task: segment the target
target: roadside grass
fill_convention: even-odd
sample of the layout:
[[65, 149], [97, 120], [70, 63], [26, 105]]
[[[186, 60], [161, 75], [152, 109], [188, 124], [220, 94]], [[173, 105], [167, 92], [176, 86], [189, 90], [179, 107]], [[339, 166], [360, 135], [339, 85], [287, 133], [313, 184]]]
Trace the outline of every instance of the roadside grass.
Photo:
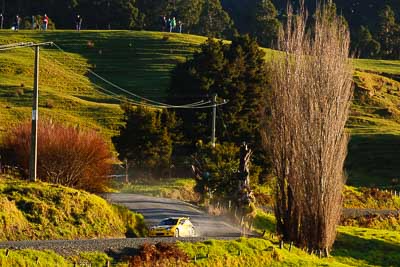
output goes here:
[[362, 228], [387, 230], [396, 231], [400, 231], [400, 214], [391, 214], [383, 215], [373, 214], [355, 218], [350, 218], [342, 220], [341, 225], [346, 226], [362, 227]]
[[398, 231], [379, 230], [354, 227], [346, 227], [342, 226], [338, 228], [339, 234], [335, 243], [332, 255], [334, 258], [343, 263], [353, 266], [398, 266], [400, 259], [400, 235]]
[[272, 213], [266, 212], [260, 209], [257, 209], [252, 226], [252, 230], [257, 233], [262, 234], [274, 233], [275, 231], [276, 221], [275, 217]]
[[343, 195], [344, 199], [343, 208], [370, 209], [395, 210], [400, 209], [400, 196], [395, 196], [390, 193], [383, 190], [379, 190], [375, 189], [346, 186]]
[[199, 199], [199, 195], [194, 192], [195, 180], [190, 178], [167, 178], [158, 180], [154, 179], [138, 179], [133, 182], [127, 184], [123, 183], [118, 186], [117, 187], [121, 193], [133, 193], [140, 194], [157, 197], [161, 197], [175, 199], [190, 202], [197, 202]]
[[[283, 248], [279, 249], [279, 241], [276, 237], [272, 238], [239, 238], [235, 240], [210, 240], [192, 243], [178, 241], [176, 245], [192, 259], [189, 263], [182, 263], [177, 266], [213, 266], [217, 267], [230, 266], [313, 266], [397, 266], [400, 261], [400, 235], [397, 231], [377, 230], [354, 227], [338, 227], [339, 233], [330, 257], [326, 258], [320, 258], [316, 255], [311, 255], [293, 245], [289, 251], [290, 244], [284, 244]], [[103, 252], [81, 252], [75, 256], [63, 257], [51, 251], [38, 251], [25, 249], [23, 250], [9, 250], [6, 257], [6, 250], [0, 250], [0, 266], [70, 266], [74, 264], [96, 266], [105, 266], [109, 260], [115, 266], [128, 266], [126, 261], [117, 261]]]
[[105, 199], [89, 193], [61, 186], [38, 182], [34, 183], [1, 177], [0, 175], [0, 241], [13, 240], [71, 239], [144, 236], [146, 232], [143, 215], [131, 212], [127, 208], [108, 204]]
[[[241, 238], [233, 241], [211, 240], [203, 242], [191, 243], [178, 243], [179, 247], [188, 254], [193, 261], [196, 257], [196, 262], [192, 262], [189, 266], [397, 266], [400, 261], [400, 233], [397, 231], [381, 230], [344, 226], [338, 227], [338, 235], [330, 258], [320, 258], [315, 255], [311, 255], [302, 250], [293, 246], [289, 252], [289, 244], [285, 244], [283, 249], [279, 249], [279, 242], [277, 238], [267, 235], [266, 238]], [[275, 225], [271, 221], [271, 215], [263, 218], [265, 222], [261, 224], [268, 228]]]
[[113, 262], [113, 259], [106, 254], [102, 252], [81, 252], [76, 255], [72, 256], [64, 257], [50, 250], [37, 250], [27, 249], [17, 250], [11, 249], [7, 250], [3, 249], [0, 249], [0, 266], [24, 266], [28, 267], [32, 266], [43, 267], [55, 266], [60, 267], [81, 266], [85, 266], [102, 267], [107, 266], [107, 262]]
[[42, 267], [47, 266], [45, 267], [52, 266], [72, 266], [69, 262], [61, 256], [52, 251], [42, 251], [26, 249], [22, 250], [9, 250], [8, 253], [4, 249], [0, 249], [0, 266], [35, 266]]
[[67, 261], [74, 264], [74, 266], [87, 266], [102, 267], [107, 266], [107, 262], [113, 262], [113, 258], [107, 255], [106, 253], [102, 252], [80, 252], [79, 254], [74, 256], [66, 257]]

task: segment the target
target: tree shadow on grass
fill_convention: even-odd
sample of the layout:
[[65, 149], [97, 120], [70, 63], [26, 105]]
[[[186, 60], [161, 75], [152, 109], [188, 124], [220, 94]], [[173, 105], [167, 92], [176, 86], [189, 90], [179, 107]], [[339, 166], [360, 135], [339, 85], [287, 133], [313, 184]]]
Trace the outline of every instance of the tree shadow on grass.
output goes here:
[[356, 236], [345, 233], [340, 233], [335, 243], [334, 248], [332, 255], [341, 257], [352, 258], [358, 260], [362, 260], [368, 264], [382, 266], [400, 266], [400, 246], [397, 244], [395, 244], [376, 239], [365, 239], [361, 237]]
[[400, 157], [398, 152], [400, 148], [400, 139], [399, 135], [385, 134], [376, 135], [360, 135], [352, 136], [348, 148], [348, 155], [346, 159], [345, 167], [349, 176], [348, 184], [351, 185], [373, 187], [386, 186], [390, 186], [393, 178], [397, 178], [400, 171]]

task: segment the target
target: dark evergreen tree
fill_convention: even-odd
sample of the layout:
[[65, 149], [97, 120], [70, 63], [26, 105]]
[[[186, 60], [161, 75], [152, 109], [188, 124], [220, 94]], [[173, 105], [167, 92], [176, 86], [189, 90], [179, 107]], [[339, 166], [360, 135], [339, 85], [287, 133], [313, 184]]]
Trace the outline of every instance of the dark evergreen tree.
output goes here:
[[4, 5], [0, 7], [0, 12], [5, 15], [5, 27], [11, 26], [14, 16], [18, 14], [22, 17], [28, 17], [47, 14], [58, 28], [74, 28], [76, 15], [79, 14], [83, 17], [83, 24], [84, 28], [95, 29], [102, 29], [113, 28], [126, 29], [137, 28], [139, 21], [139, 17], [138, 10], [135, 6], [135, 0], [43, 0], [39, 1], [19, 0], [14, 1], [3, 1]]
[[200, 13], [199, 24], [195, 28], [195, 32], [202, 35], [216, 37], [226, 37], [232, 35], [233, 27], [233, 23], [231, 19], [227, 13], [223, 9], [220, 0], [205, 0], [201, 14]]
[[176, 1], [176, 8], [174, 12], [177, 18], [177, 20], [181, 21], [183, 24], [183, 32], [188, 33], [196, 33], [195, 31], [200, 22], [200, 17], [204, 6], [205, 0], [180, 0]]
[[[218, 132], [217, 137], [219, 142], [232, 142], [238, 145], [245, 141], [255, 148], [255, 162], [261, 164], [261, 151], [257, 149], [260, 138], [259, 131], [264, 104], [266, 94], [268, 87], [265, 72], [265, 53], [260, 49], [255, 40], [247, 36], [236, 36], [230, 45], [210, 39], [202, 46], [201, 52], [195, 54], [193, 58], [184, 63], [178, 64], [172, 74], [169, 101], [179, 104], [198, 101], [206, 96], [210, 97], [214, 94], [218, 94], [219, 103], [224, 99], [230, 102], [217, 108], [217, 126]], [[211, 128], [211, 109], [205, 110], [193, 110], [177, 111], [177, 116], [183, 120], [182, 127], [187, 142], [193, 144], [198, 140], [210, 141]]]
[[269, 0], [256, 0], [256, 6], [254, 21], [254, 27], [252, 32], [259, 42], [261, 44], [268, 47], [272, 47], [271, 44], [272, 42], [276, 41], [279, 29], [282, 26], [277, 18], [277, 11], [273, 3]]
[[354, 47], [355, 50], [361, 58], [373, 58], [379, 56], [380, 50], [380, 43], [374, 39], [373, 38], [371, 33], [367, 27], [362, 26], [357, 34], [353, 39]]
[[142, 28], [152, 30], [161, 30], [162, 24], [162, 17], [169, 15], [168, 12], [169, 1], [161, 0], [137, 0], [136, 3], [137, 8], [138, 8], [143, 16], [142, 24]]
[[126, 158], [135, 168], [150, 170], [149, 173], [155, 173], [169, 167], [172, 151], [172, 141], [169, 132], [169, 126], [165, 125], [172, 120], [166, 119], [169, 115], [164, 114], [168, 111], [162, 111], [152, 110], [140, 106], [136, 107], [129, 104], [123, 104], [122, 108], [125, 114], [125, 126], [120, 128], [120, 135], [113, 137], [113, 142], [119, 154], [119, 158], [122, 160]]
[[247, 1], [237, 0], [222, 0], [222, 4], [232, 18], [239, 33], [244, 34], [249, 34], [253, 37], [256, 37], [259, 43], [264, 46], [271, 47], [271, 43], [276, 39], [280, 24], [279, 20], [277, 19], [278, 13], [271, 0], [251, 0]]
[[399, 25], [396, 24], [396, 20], [394, 12], [390, 6], [386, 5], [379, 13], [379, 29], [378, 34], [381, 46], [381, 53], [382, 57], [387, 58], [392, 58], [394, 54], [394, 50], [396, 49], [396, 45], [398, 45], [396, 38], [396, 32], [398, 31]]

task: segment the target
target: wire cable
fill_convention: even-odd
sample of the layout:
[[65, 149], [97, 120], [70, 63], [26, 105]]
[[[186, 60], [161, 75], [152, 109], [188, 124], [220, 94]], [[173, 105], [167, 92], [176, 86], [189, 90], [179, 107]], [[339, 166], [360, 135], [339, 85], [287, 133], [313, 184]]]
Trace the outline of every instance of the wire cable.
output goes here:
[[52, 45], [55, 43], [51, 42], [47, 42], [37, 43], [29, 42], [25, 43], [21, 42], [22, 43], [18, 43], [6, 45], [0, 46], [0, 51], [4, 51], [16, 49], [21, 48], [37, 46]]
[[[89, 69], [88, 72], [99, 79], [111, 86], [127, 94], [140, 99], [147, 102], [151, 102], [145, 104], [150, 104], [149, 106], [155, 107], [158, 108], [170, 108], [175, 109], [173, 108], [182, 109], [193, 109], [208, 108], [227, 104], [227, 101], [210, 105], [206, 105], [212, 102], [210, 101], [201, 101], [183, 105], [173, 105], [153, 100], [144, 97], [133, 93], [121, 87], [101, 76], [93, 71]], [[53, 43], [55, 47], [63, 53], [67, 55], [69, 55], [62, 48], [55, 43]], [[138, 102], [141, 103], [143, 102]]]

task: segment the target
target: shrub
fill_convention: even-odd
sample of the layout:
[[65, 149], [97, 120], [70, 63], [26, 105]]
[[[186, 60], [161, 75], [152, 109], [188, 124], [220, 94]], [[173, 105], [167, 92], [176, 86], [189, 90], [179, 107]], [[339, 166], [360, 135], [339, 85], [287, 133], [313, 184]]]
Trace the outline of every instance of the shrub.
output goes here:
[[15, 90], [15, 96], [19, 97], [23, 95], [24, 95], [24, 91], [23, 88], [19, 88]]
[[[65, 126], [45, 120], [40, 122], [38, 126], [38, 177], [43, 181], [54, 183], [85, 190], [93, 192], [100, 192], [105, 190], [109, 183], [108, 175], [111, 171], [112, 155], [108, 146], [102, 138], [95, 131], [84, 131], [77, 128]], [[24, 123], [10, 130], [5, 138], [1, 149], [1, 153], [9, 165], [13, 165], [21, 168], [26, 176], [29, 169], [29, 162], [31, 135], [31, 127], [30, 123]]]
[[54, 108], [54, 101], [50, 99], [46, 101], [45, 106], [45, 107], [50, 109]]
[[151, 244], [146, 244], [142, 245], [139, 251], [139, 255], [132, 257], [129, 262], [129, 266], [176, 266], [180, 263], [185, 263], [189, 262], [189, 258], [187, 254], [180, 249], [174, 244], [160, 242], [155, 245]]
[[356, 189], [351, 187], [346, 187], [346, 188], [343, 194], [344, 196], [344, 208], [359, 208], [382, 209], [399, 209], [400, 205], [399, 198], [395, 197], [389, 192], [384, 191], [376, 188], [365, 188], [361, 187]]
[[353, 226], [367, 228], [379, 229], [396, 231], [400, 231], [400, 214], [392, 213], [388, 214], [370, 214], [362, 216], [355, 218], [346, 218], [341, 221], [341, 225], [348, 226]]

